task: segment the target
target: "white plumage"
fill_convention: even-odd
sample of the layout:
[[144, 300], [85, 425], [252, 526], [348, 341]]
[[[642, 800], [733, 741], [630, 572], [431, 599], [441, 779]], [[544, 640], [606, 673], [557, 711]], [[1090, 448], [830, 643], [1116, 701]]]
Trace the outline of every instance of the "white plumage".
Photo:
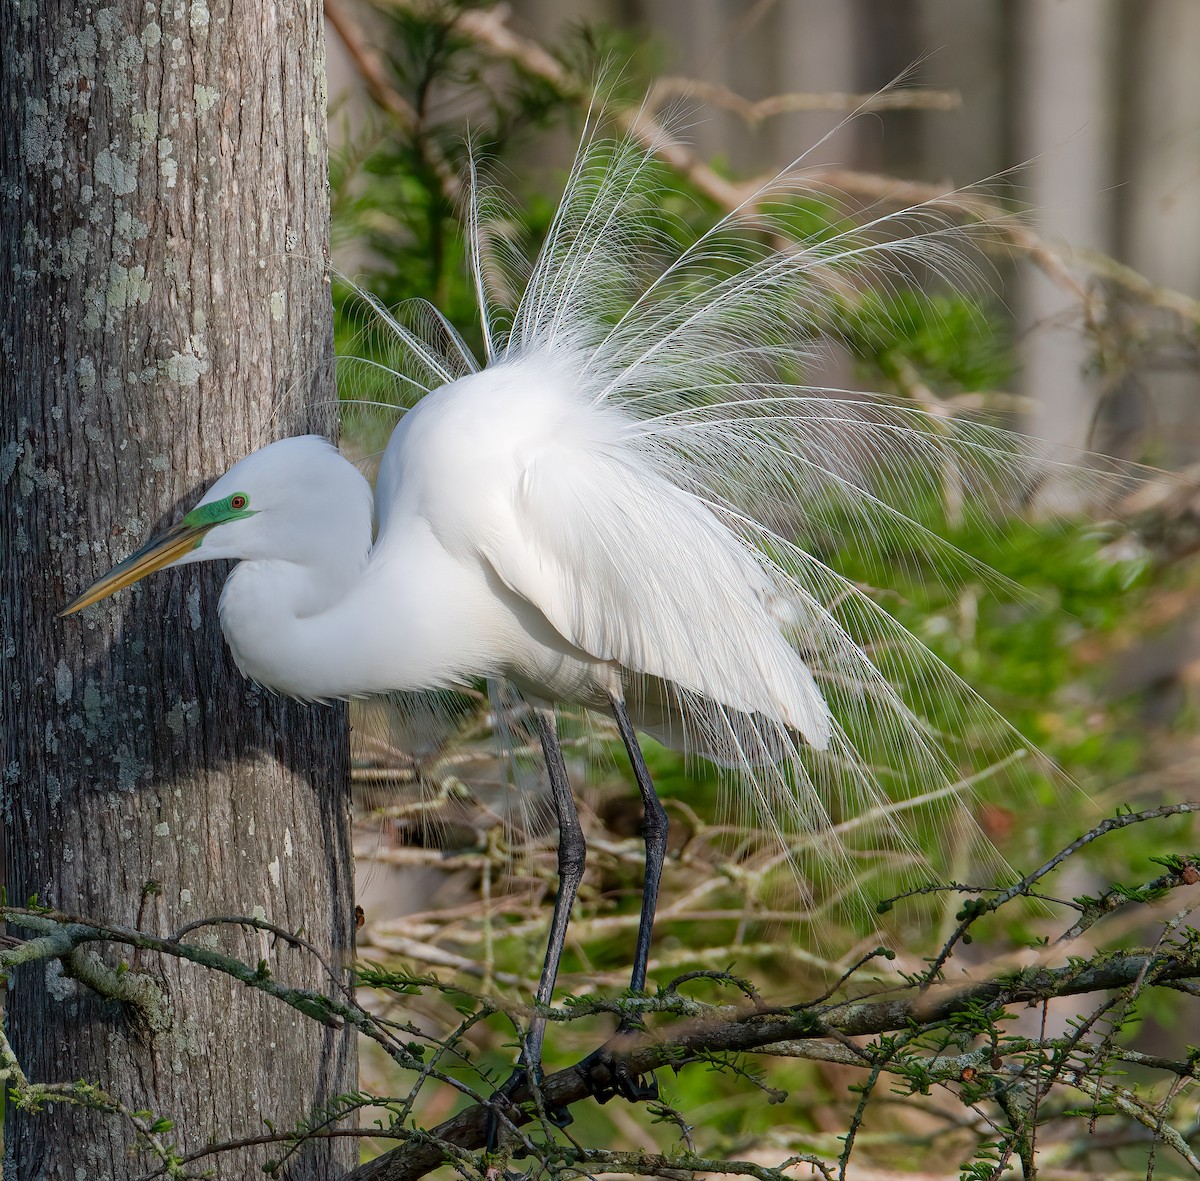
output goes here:
[[402, 419], [388, 444], [378, 476], [378, 539], [370, 546], [371, 501], [365, 480], [323, 440], [311, 437], [280, 441], [240, 463], [213, 485], [200, 504], [213, 504], [241, 492], [259, 515], [214, 528], [183, 562], [223, 557], [241, 558], [221, 594], [221, 625], [242, 672], [273, 689], [307, 700], [463, 685], [480, 676], [505, 676], [538, 700], [602, 705], [632, 677], [650, 676], [740, 713], [757, 714], [822, 750], [830, 739], [829, 712], [808, 668], [787, 642], [765, 562], [733, 534], [699, 498], [673, 484], [638, 446], [637, 422], [571, 392], [570, 374], [535, 356], [506, 361], [437, 389]]
[[[161, 551], [174, 563], [240, 558], [221, 596], [221, 626], [245, 675], [283, 693], [310, 700], [450, 687], [481, 677], [507, 677], [536, 702], [606, 707], [614, 694], [627, 702], [637, 724], [672, 745], [713, 759], [739, 776], [739, 795], [766, 828], [820, 830], [830, 816], [884, 806], [890, 793], [951, 790], [962, 776], [954, 755], [921, 718], [924, 701], [938, 695], [943, 719], [971, 732], [977, 758], [1002, 760], [1020, 745], [1004, 723], [869, 596], [797, 539], [837, 534], [870, 553], [897, 539], [972, 577], [976, 568], [922, 526], [914, 509], [939, 501], [949, 475], [968, 512], [1002, 507], [1036, 480], [1025, 440], [988, 426], [930, 416], [912, 405], [800, 384], [830, 314], [864, 289], [901, 286], [910, 267], [960, 268], [967, 234], [933, 206], [898, 211], [847, 231], [805, 238], [795, 229], [795, 175], [786, 173], [685, 248], [676, 247], [658, 203], [652, 152], [631, 141], [611, 141], [587, 135], [540, 253], [528, 271], [518, 305], [505, 313], [491, 298], [503, 243], [487, 237], [494, 197], [476, 184], [467, 220], [487, 356], [479, 361], [435, 308], [421, 307], [402, 321], [372, 303], [373, 331], [393, 349], [391, 379], [410, 393], [381, 461], [375, 492], [331, 446], [312, 437], [272, 443], [239, 463], [215, 483], [196, 508], [211, 513], [239, 493], [250, 509], [205, 524], [194, 545]], [[154, 542], [72, 604], [75, 610], [156, 567]]]

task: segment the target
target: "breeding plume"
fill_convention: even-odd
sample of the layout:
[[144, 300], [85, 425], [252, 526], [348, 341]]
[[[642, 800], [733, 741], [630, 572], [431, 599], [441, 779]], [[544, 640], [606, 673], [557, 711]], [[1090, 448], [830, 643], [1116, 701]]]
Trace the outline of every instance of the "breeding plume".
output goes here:
[[[631, 985], [642, 989], [668, 826], [637, 744], [637, 730], [720, 764], [760, 823], [784, 835], [884, 803], [888, 789], [954, 794], [963, 777], [944, 736], [969, 727], [979, 750], [993, 734], [997, 759], [1013, 750], [1003, 724], [870, 596], [820, 559], [821, 544], [837, 535], [869, 552], [899, 538], [942, 561], [970, 566], [922, 526], [911, 508], [940, 500], [950, 480], [962, 512], [989, 508], [1032, 483], [1030, 459], [1012, 435], [977, 424], [929, 416], [913, 405], [801, 384], [834, 309], [852, 307], [865, 287], [902, 285], [913, 267], [946, 269], [960, 253], [964, 235], [933, 208], [914, 208], [808, 241], [796, 229], [793, 175], [785, 174], [682, 250], [658, 205], [651, 150], [588, 135], [544, 243], [507, 309], [503, 240], [489, 235], [491, 196], [475, 187], [467, 220], [486, 356], [478, 360], [434, 308], [402, 320], [372, 309], [396, 349], [395, 378], [415, 393], [385, 447], [375, 490], [329, 442], [313, 436], [276, 441], [235, 464], [175, 527], [137, 552], [65, 608], [73, 613], [164, 566], [238, 558], [221, 594], [220, 623], [239, 668], [253, 680], [305, 701], [456, 687], [483, 677], [507, 678], [527, 700], [536, 719], [560, 830], [558, 893], [537, 1001], [548, 1005], [586, 852], [556, 732], [556, 703], [612, 711], [633, 765], [645, 809], [646, 879]], [[528, 1070], [539, 1066], [544, 1026], [535, 1020], [520, 1060]], [[631, 1099], [653, 1094], [653, 1084], [612, 1071], [613, 1086]], [[935, 689], [941, 703], [937, 732], [922, 718], [921, 705]]]

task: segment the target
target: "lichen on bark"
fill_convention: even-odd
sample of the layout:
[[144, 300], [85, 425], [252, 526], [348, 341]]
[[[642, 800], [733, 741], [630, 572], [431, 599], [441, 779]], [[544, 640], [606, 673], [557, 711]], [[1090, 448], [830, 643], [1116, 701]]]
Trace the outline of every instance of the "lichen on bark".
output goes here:
[[[345, 727], [341, 709], [308, 709], [266, 696], [239, 678], [221, 643], [214, 609], [220, 573], [195, 569], [163, 576], [67, 622], [55, 618], [59, 604], [136, 547], [232, 462], [279, 434], [333, 430], [321, 15], [319, 7], [257, 10], [229, 3], [72, 5], [62, 0], [0, 0], [0, 303], [0, 482], [5, 545], [0, 548], [0, 757], [7, 895], [167, 932], [199, 914], [260, 912], [289, 930], [303, 930], [333, 965], [347, 962], [353, 945]], [[163, 966], [158, 1008], [138, 975], [125, 980], [119, 1006], [96, 991], [120, 966], [107, 949], [75, 965], [92, 988], [61, 978], [52, 990], [41, 964], [15, 968], [7, 1008], [12, 1047], [33, 1084], [89, 1078], [122, 1103], [172, 1115], [181, 1141], [243, 1136], [267, 1118], [291, 1124], [355, 1082], [353, 1039], [184, 962]], [[134, 1131], [96, 1111], [57, 1106], [35, 1113], [8, 1108], [5, 1178], [70, 1177], [85, 1159], [92, 1176], [126, 1176]], [[283, 947], [273, 970], [286, 985], [328, 992], [328, 973], [301, 949]], [[354, 1148], [333, 1141], [298, 1162], [297, 1179], [334, 1176]], [[205, 933], [217, 949], [256, 963], [262, 935], [233, 927]], [[225, 1164], [233, 1176], [256, 1171], [262, 1155], [249, 1151]], [[170, 1029], [147, 1038], [145, 1016]], [[295, 855], [277, 858], [285, 832]]]

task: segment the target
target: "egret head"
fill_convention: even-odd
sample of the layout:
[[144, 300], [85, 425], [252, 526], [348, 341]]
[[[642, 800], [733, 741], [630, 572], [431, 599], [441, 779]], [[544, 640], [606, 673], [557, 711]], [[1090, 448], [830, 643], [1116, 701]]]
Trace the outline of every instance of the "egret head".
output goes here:
[[365, 478], [326, 440], [318, 436], [301, 436], [274, 442], [241, 460], [220, 477], [194, 507], [174, 526], [144, 545], [73, 600], [60, 613], [64, 617], [101, 600], [164, 567], [216, 559], [279, 559], [302, 562], [328, 556], [333, 541], [364, 553], [370, 544], [371, 492]]

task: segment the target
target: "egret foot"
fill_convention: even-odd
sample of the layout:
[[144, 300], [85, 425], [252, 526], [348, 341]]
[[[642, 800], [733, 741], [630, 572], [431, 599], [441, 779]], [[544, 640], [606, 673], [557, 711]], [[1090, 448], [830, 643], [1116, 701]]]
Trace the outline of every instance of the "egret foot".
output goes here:
[[[499, 1146], [501, 1135], [502, 1116], [506, 1116], [512, 1122], [519, 1113], [519, 1102], [531, 1101], [533, 1085], [540, 1086], [544, 1078], [544, 1073], [540, 1063], [532, 1068], [519, 1063], [505, 1082], [495, 1091], [490, 1100], [486, 1123], [486, 1151], [495, 1152]], [[566, 1107], [553, 1107], [546, 1105], [545, 1118], [556, 1127], [565, 1127], [573, 1122], [573, 1117]]]
[[[612, 1049], [606, 1044], [595, 1051], [577, 1065], [575, 1069], [582, 1076], [594, 1098], [602, 1105], [617, 1095], [633, 1103], [656, 1101], [659, 1097], [659, 1086], [653, 1072], [647, 1076], [633, 1074], [629, 1068], [626, 1055]], [[645, 1031], [641, 1025], [620, 1025], [616, 1037]]]

